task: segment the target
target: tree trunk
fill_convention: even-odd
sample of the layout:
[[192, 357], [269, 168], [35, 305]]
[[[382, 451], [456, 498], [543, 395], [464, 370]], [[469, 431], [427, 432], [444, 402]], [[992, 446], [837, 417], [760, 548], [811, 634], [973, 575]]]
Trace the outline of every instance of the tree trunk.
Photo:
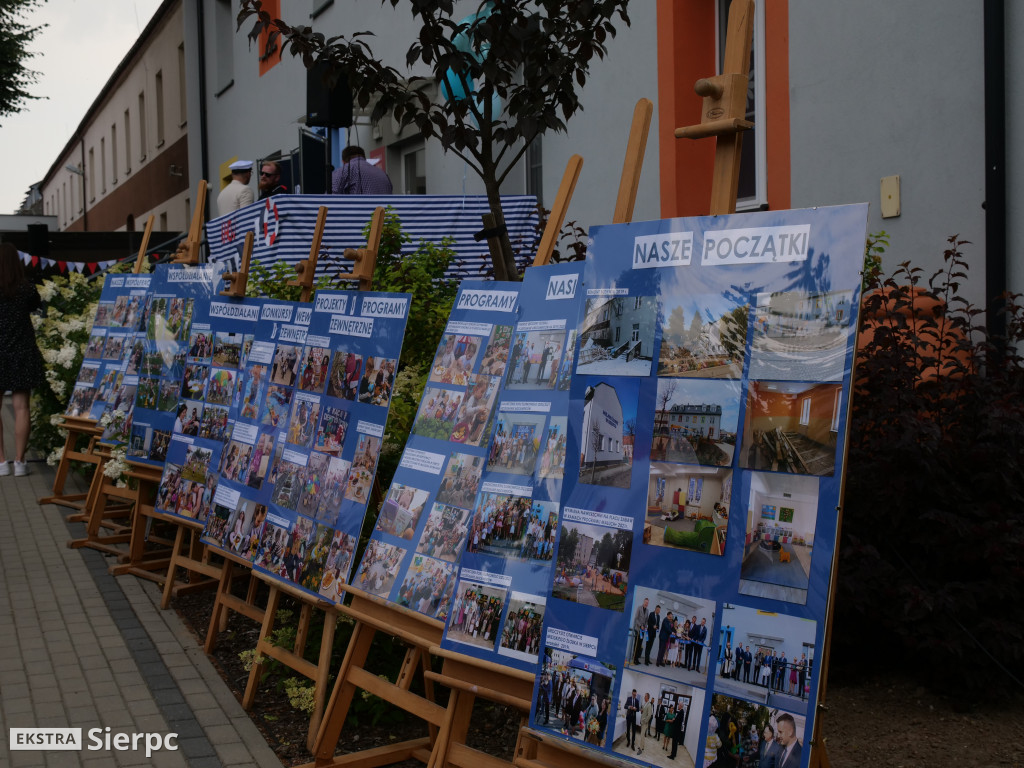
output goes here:
[[519, 277], [514, 258], [513, 250], [508, 235], [501, 205], [500, 192], [497, 182], [492, 178], [485, 178], [484, 181], [486, 193], [490, 210], [495, 220], [495, 226], [501, 231], [497, 238], [497, 253], [492, 249], [492, 257], [495, 279], [519, 280]]

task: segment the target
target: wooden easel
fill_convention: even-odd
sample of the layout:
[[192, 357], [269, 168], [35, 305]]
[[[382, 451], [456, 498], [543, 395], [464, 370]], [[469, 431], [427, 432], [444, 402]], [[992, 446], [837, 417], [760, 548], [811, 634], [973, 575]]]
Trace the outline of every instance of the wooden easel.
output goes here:
[[156, 513], [154, 503], [162, 476], [162, 469], [130, 460], [126, 460], [131, 470], [125, 474], [136, 482], [136, 500], [128, 542], [128, 548], [121, 558], [123, 562], [108, 568], [108, 572], [114, 575], [130, 574], [155, 582], [162, 587], [170, 558], [170, 548], [173, 544], [173, 540], [153, 532], [150, 521], [154, 519], [166, 519], [164, 515]]
[[189, 231], [186, 237], [180, 244], [171, 263], [196, 266], [200, 263], [201, 239], [208, 185], [206, 181], [202, 179], [198, 181], [196, 197]]
[[[53, 495], [40, 498], [37, 503], [46, 504], [50, 503], [80, 510], [79, 512], [68, 516], [68, 522], [88, 522], [92, 513], [90, 498], [94, 493], [92, 487], [88, 493], [65, 494], [64, 489], [71, 461], [78, 461], [95, 465], [91, 486], [99, 483], [97, 476], [102, 474], [102, 465], [109, 457], [109, 453], [102, 455], [95, 452], [96, 442], [103, 432], [95, 419], [65, 416], [62, 426], [67, 432], [63, 453], [56, 472], [53, 489]], [[133, 274], [141, 274], [155, 217], [151, 214], [147, 220], [137, 257], [133, 269]], [[80, 440], [89, 438], [89, 444], [85, 451], [78, 451]]]
[[[104, 474], [105, 465], [112, 459], [112, 446], [98, 442], [94, 437], [90, 442], [90, 452], [97, 462], [85, 501], [82, 514], [74, 517], [86, 524], [86, 534], [84, 538], [68, 540], [68, 548], [90, 548], [116, 556], [122, 563], [127, 557], [126, 551], [122, 545], [130, 542], [131, 530], [131, 519], [137, 498], [136, 491], [128, 487], [118, 488], [115, 482]], [[114, 504], [109, 503], [110, 498], [119, 499]]]
[[300, 301], [308, 302], [312, 294], [316, 268], [328, 210], [326, 206], [321, 206], [318, 211], [316, 224], [308, 258], [300, 261], [295, 267], [298, 276], [287, 283], [288, 285], [301, 287]]

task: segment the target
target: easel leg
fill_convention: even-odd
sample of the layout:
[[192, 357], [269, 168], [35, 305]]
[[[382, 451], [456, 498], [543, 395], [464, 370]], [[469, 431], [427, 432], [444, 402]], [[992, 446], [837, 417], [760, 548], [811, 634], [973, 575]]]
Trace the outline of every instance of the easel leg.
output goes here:
[[270, 592], [262, 626], [256, 648], [256, 658], [253, 662], [242, 702], [243, 709], [247, 711], [251, 708], [255, 698], [257, 688], [263, 672], [264, 663], [260, 661], [261, 657], [259, 651], [261, 645], [269, 636], [272, 631], [280, 599], [280, 592], [275, 586], [271, 585]]
[[356, 622], [327, 708], [332, 715], [322, 721], [314, 743], [314, 756], [317, 761], [327, 761], [333, 758], [356, 687], [348, 678], [352, 669], [356, 667], [361, 667], [366, 661], [376, 630], [360, 622]]
[[185, 526], [178, 525], [171, 554], [171, 558], [165, 580], [161, 603], [161, 609], [165, 610], [169, 607], [176, 576], [177, 567], [177, 557], [183, 543], [185, 532]]
[[307, 737], [307, 747], [312, 753], [323, 717], [327, 698], [327, 686], [334, 640], [338, 617], [332, 609], [325, 613], [324, 624], [321, 645], [314, 696], [315, 704]]

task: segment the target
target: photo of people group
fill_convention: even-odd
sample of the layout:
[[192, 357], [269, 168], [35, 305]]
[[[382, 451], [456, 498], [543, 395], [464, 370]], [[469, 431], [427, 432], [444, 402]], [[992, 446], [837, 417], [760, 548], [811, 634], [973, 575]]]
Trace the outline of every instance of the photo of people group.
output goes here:
[[494, 650], [498, 637], [498, 630], [508, 596], [508, 590], [495, 584], [476, 582], [465, 579], [458, 579], [455, 589], [455, 599], [452, 605], [451, 615], [447, 630], [447, 637], [454, 642], [467, 644], [490, 650]]
[[616, 668], [602, 663], [599, 659], [585, 656], [548, 644], [544, 649], [534, 710], [537, 724], [556, 731], [574, 740], [600, 747], [605, 746], [610, 735], [614, 738], [614, 732], [609, 733], [609, 727], [614, 726], [615, 714], [612, 710], [611, 691]]
[[716, 693], [711, 700], [711, 708], [704, 748], [704, 765], [708, 768], [737, 768], [748, 765], [782, 768], [798, 768], [802, 765], [806, 724], [804, 716], [722, 695]]
[[633, 602], [630, 608], [631, 622], [624, 668], [635, 668], [648, 674], [700, 687], [706, 687], [709, 668], [712, 664], [711, 653], [716, 614], [715, 601], [639, 585], [633, 592]]

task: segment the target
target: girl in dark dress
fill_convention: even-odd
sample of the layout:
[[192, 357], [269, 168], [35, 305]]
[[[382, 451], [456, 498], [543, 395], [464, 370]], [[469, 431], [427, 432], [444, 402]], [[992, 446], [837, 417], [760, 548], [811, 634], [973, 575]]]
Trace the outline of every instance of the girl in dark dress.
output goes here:
[[[35, 341], [35, 332], [30, 319], [31, 313], [41, 305], [40, 298], [33, 283], [27, 280], [16, 249], [11, 243], [0, 243], [0, 407], [2, 407], [4, 392], [11, 391], [15, 420], [15, 448], [13, 472], [17, 477], [29, 474], [25, 458], [30, 430], [29, 398], [31, 389], [45, 385], [45, 371], [43, 359]], [[11, 474], [11, 466], [8, 462], [4, 446], [2, 422], [0, 422], [0, 476]]]

